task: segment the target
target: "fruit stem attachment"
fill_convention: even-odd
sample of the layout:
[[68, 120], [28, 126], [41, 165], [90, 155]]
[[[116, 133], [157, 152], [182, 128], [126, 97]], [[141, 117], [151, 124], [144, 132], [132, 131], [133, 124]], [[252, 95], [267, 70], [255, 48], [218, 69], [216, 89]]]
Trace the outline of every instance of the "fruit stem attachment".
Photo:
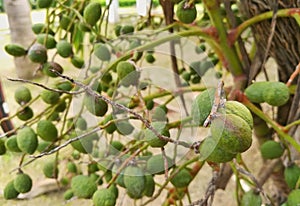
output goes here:
[[[247, 107], [254, 113], [270, 125], [276, 132], [280, 138], [281, 139], [286, 141], [292, 145], [299, 153], [300, 151], [300, 146], [291, 136], [286, 133], [285, 132], [286, 127], [283, 127], [279, 125], [275, 122], [269, 117], [265, 114], [253, 104], [250, 102], [244, 94], [242, 94], [243, 97], [241, 98], [242, 100], [241, 102]], [[291, 127], [288, 125], [287, 125], [287, 126]]]

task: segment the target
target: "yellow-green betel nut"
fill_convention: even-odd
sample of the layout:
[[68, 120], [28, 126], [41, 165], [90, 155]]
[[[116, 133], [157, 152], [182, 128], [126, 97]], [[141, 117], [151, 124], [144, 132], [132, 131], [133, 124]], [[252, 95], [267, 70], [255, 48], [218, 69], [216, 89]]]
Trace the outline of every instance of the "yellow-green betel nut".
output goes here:
[[[160, 154], [152, 156], [147, 160], [146, 169], [150, 174], [164, 174], [165, 169], [164, 160], [163, 156]], [[171, 168], [174, 164], [171, 158], [167, 156], [168, 169], [169, 168]]]
[[191, 23], [195, 20], [197, 16], [197, 12], [196, 8], [194, 4], [188, 4], [188, 2], [186, 1], [182, 1], [177, 5], [176, 15], [180, 21], [187, 24]]
[[43, 140], [47, 141], [51, 141], [51, 142], [56, 140], [58, 136], [58, 131], [56, 127], [51, 121], [47, 120], [42, 120], [38, 122], [36, 131], [37, 131], [38, 136], [40, 136]]
[[104, 61], [109, 61], [111, 57], [111, 54], [108, 48], [105, 44], [102, 43], [98, 43], [94, 45], [94, 54], [99, 60]]
[[128, 166], [124, 171], [124, 183], [127, 192], [131, 198], [138, 199], [142, 197], [143, 196], [143, 192], [145, 188], [145, 177], [144, 173], [142, 169], [136, 166]]
[[131, 34], [134, 32], [134, 27], [131, 25], [125, 25], [121, 27], [120, 32], [122, 35]]
[[15, 56], [13, 57], [18, 57], [23, 56], [27, 54], [27, 52], [21, 45], [15, 44], [7, 44], [4, 48], [6, 52], [10, 55]]
[[51, 105], [58, 103], [60, 96], [61, 95], [57, 92], [52, 91], [48, 90], [43, 90], [41, 93], [41, 97], [44, 102], [48, 104], [53, 104]]
[[268, 87], [270, 82], [255, 82], [249, 86], [245, 89], [245, 94], [250, 101], [256, 103], [261, 103], [265, 102], [263, 95], [264, 90]]
[[31, 177], [27, 174], [23, 173], [19, 173], [21, 174], [18, 174], [14, 180], [14, 188], [20, 193], [26, 193], [30, 191], [32, 187], [32, 181]]
[[92, 114], [96, 116], [104, 116], [106, 113], [108, 109], [108, 105], [105, 101], [101, 99], [97, 99], [92, 96], [88, 95], [85, 95], [84, 98], [83, 102], [87, 110]]
[[25, 121], [26, 121], [30, 119], [34, 116], [33, 110], [28, 106], [29, 107], [26, 107], [22, 110], [17, 113], [17, 116], [20, 120]]
[[155, 182], [152, 174], [146, 173], [145, 174], [145, 188], [143, 192], [143, 196], [144, 195], [148, 197], [152, 197], [153, 194], [155, 190]]
[[120, 80], [120, 84], [126, 87], [128, 87], [131, 85], [135, 85], [139, 77], [139, 76], [136, 71], [136, 69], [134, 65], [126, 61], [122, 61], [120, 62], [119, 62], [116, 69], [117, 71], [118, 76]]
[[71, 62], [73, 66], [80, 69], [84, 67], [84, 62], [83, 58], [82, 58], [78, 56], [74, 56], [71, 58]]
[[0, 155], [2, 155], [6, 153], [6, 149], [5, 142], [3, 139], [0, 139]]
[[59, 170], [58, 171], [57, 163], [54, 161], [48, 161], [50, 162], [46, 162], [43, 167], [43, 174], [48, 178], [57, 178]]
[[191, 112], [193, 119], [193, 120], [197, 125], [202, 126], [204, 122], [210, 113], [212, 108], [213, 103], [215, 94], [215, 90], [214, 88], [210, 88], [200, 93], [195, 99], [192, 104], [192, 108]]
[[115, 206], [116, 204], [116, 196], [114, 192], [110, 189], [104, 188], [105, 189], [100, 189], [95, 192], [92, 199], [95, 206]]
[[282, 147], [280, 143], [272, 140], [269, 140], [265, 142], [260, 146], [260, 150], [261, 154], [264, 159], [275, 159], [281, 157], [284, 152], [284, 148]]
[[266, 103], [273, 106], [281, 106], [287, 103], [289, 99], [290, 96], [288, 87], [283, 83], [281, 82], [269, 82], [268, 86], [264, 89], [263, 93], [263, 97]]
[[69, 189], [65, 191], [63, 195], [65, 201], [66, 200], [70, 200], [74, 195], [73, 191], [71, 190], [73, 189]]
[[36, 4], [37, 2], [37, 7], [40, 8], [49, 8], [53, 2], [53, 0], [37, 0]]
[[38, 145], [38, 141], [37, 136], [33, 129], [27, 126], [24, 127], [18, 130], [17, 135], [17, 144], [21, 151], [22, 151], [29, 154], [33, 154], [35, 151]]
[[241, 206], [261, 206], [262, 202], [262, 199], [260, 195], [255, 193], [253, 190], [251, 190], [247, 192], [243, 195], [241, 202]]
[[71, 188], [74, 193], [74, 195], [78, 197], [79, 198], [91, 198], [97, 189], [97, 185], [96, 184], [90, 177], [82, 175], [78, 175], [78, 176], [73, 177], [71, 181]]
[[231, 161], [236, 155], [237, 154], [227, 152], [225, 151], [219, 146], [217, 141], [210, 136], [209, 136], [205, 138], [205, 139], [201, 144], [199, 150], [199, 154], [200, 152], [201, 159], [208, 161], [208, 162], [223, 163]]
[[187, 187], [192, 180], [193, 179], [192, 175], [191, 175], [189, 170], [186, 168], [182, 168], [184, 169], [181, 169], [178, 173], [174, 175], [174, 177], [170, 180], [173, 185], [177, 188]]
[[[115, 181], [116, 184], [120, 186], [125, 188], [124, 179], [124, 169], [122, 169], [119, 174], [116, 180]], [[112, 168], [112, 174], [115, 175], [116, 175], [116, 173], [120, 167], [120, 164], [115, 163], [113, 167]]]
[[[58, 77], [58, 75], [54, 72], [55, 70], [57, 72], [61, 74], [63, 73], [63, 69], [61, 65], [55, 62], [45, 62], [47, 63], [43, 64], [42, 70], [43, 74], [44, 74], [50, 77]], [[52, 70], [53, 70], [54, 70], [53, 72]]]
[[251, 147], [252, 139], [252, 131], [248, 123], [238, 116], [233, 114], [221, 114], [212, 120], [211, 125], [211, 135], [218, 143], [220, 148], [227, 152], [235, 154], [244, 152]]
[[284, 173], [284, 178], [287, 184], [290, 189], [295, 189], [296, 185], [297, 182], [300, 176], [300, 169], [298, 165], [294, 164], [291, 165], [285, 168]]
[[67, 81], [64, 81], [56, 83], [56, 85], [55, 85], [57, 89], [64, 91], [70, 91], [72, 90], [74, 86], [71, 82]]
[[85, 22], [92, 26], [94, 26], [100, 18], [102, 13], [101, 4], [97, 2], [91, 2], [85, 7], [83, 15]]
[[14, 184], [14, 180], [11, 180], [5, 187], [3, 191], [3, 195], [6, 200], [12, 199], [16, 199], [19, 194], [19, 192], [15, 189]]
[[71, 56], [72, 55], [73, 55], [72, 45], [67, 41], [66, 40], [63, 40], [59, 41], [56, 45], [57, 52], [61, 57], [66, 58]]
[[39, 141], [38, 148], [37, 146], [37, 151], [41, 153], [42, 152], [48, 151], [54, 148], [54, 145], [50, 145], [53, 143], [44, 141]]
[[[151, 147], [161, 147], [165, 146], [168, 142], [160, 139], [149, 129], [144, 130], [145, 140]], [[153, 121], [152, 126], [158, 133], [168, 137], [170, 137], [170, 133], [168, 129], [166, 127], [165, 129], [165, 124], [162, 122], [154, 122]]]
[[[71, 145], [74, 149], [81, 153], [86, 154], [91, 153], [93, 148], [93, 136], [86, 136], [86, 137], [76, 141], [72, 142]], [[74, 138], [82, 134], [82, 132], [73, 132], [72, 134], [71, 132], [70, 138]]]
[[226, 101], [225, 106], [225, 110], [226, 114], [234, 114], [240, 117], [248, 123], [251, 129], [253, 128], [253, 118], [251, 114], [251, 113], [248, 108], [241, 103], [237, 101]]
[[49, 34], [41, 33], [42, 34], [38, 34], [36, 38], [37, 38], [37, 42], [42, 45], [44, 45], [47, 49], [51, 49], [56, 47], [56, 43], [57, 43], [54, 37], [55, 36], [53, 36]]
[[298, 206], [300, 203], [300, 189], [296, 189], [296, 190], [291, 191], [287, 198], [287, 206]]
[[6, 140], [5, 145], [5, 146], [9, 151], [14, 152], [21, 152], [20, 148], [18, 147], [17, 140], [17, 135], [13, 135], [11, 136]]
[[14, 97], [16, 102], [22, 105], [23, 104], [25, 104], [29, 102], [32, 98], [30, 90], [26, 87], [25, 86], [21, 86], [19, 87], [15, 90]]
[[29, 59], [33, 62], [40, 63], [44, 63], [46, 62], [48, 58], [47, 54], [47, 50], [45, 46], [38, 43], [36, 43], [34, 44], [30, 47], [28, 51], [28, 55]]
[[122, 135], [129, 135], [133, 132], [134, 128], [131, 123], [127, 120], [122, 120], [124, 121], [119, 121], [115, 123], [117, 128], [117, 132]]

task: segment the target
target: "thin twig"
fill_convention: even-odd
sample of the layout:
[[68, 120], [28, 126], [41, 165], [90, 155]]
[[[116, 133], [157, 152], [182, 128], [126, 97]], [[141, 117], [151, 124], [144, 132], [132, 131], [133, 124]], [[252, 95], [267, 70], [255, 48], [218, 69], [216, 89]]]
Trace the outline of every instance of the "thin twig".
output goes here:
[[219, 175], [219, 172], [217, 171], [213, 171], [213, 176], [211, 180], [208, 185], [205, 195], [205, 197], [190, 204], [189, 206], [211, 206], [214, 198], [214, 196], [216, 189], [216, 184], [215, 184], [217, 179]]
[[28, 80], [23, 79], [11, 78], [8, 77], [7, 79], [10, 81], [17, 82], [27, 83], [38, 86], [47, 90], [60, 93], [64, 93], [73, 95], [75, 94], [79, 94], [85, 91], [75, 91], [73, 92], [62, 90], [51, 88], [48, 87], [42, 84]]
[[62, 78], [69, 80], [70, 82], [83, 89], [87, 94], [92, 96], [96, 98], [97, 99], [101, 99], [112, 106], [124, 111], [134, 116], [138, 119], [161, 140], [169, 142], [180, 145], [184, 147], [189, 148], [191, 147], [191, 145], [183, 141], [180, 141], [172, 139], [161, 134], [156, 130], [153, 127], [148, 120], [142, 117], [141, 115], [134, 111], [121, 104], [115, 102], [105, 97], [91, 89], [90, 87], [80, 82], [75, 80], [70, 77], [63, 75], [54, 70], [50, 70], [55, 73]]
[[291, 75], [289, 79], [286, 84], [287, 87], [288, 85], [288, 88], [299, 73], [300, 75], [300, 61], [298, 65], [297, 65], [295, 70]]
[[224, 89], [223, 91], [224, 82], [222, 81], [220, 81], [218, 85], [218, 87], [215, 93], [215, 95], [213, 105], [210, 113], [204, 122], [203, 126], [206, 127], [210, 124], [211, 121], [216, 115], [218, 108], [223, 107], [224, 107], [225, 101], [225, 99], [223, 99]]
[[29, 156], [32, 158], [37, 159], [47, 155], [50, 155], [54, 153], [59, 151], [61, 149], [67, 146], [73, 142], [77, 141], [85, 137], [101, 130], [103, 128], [99, 127], [97, 127], [92, 130], [76, 137], [74, 138], [72, 138], [68, 140], [62, 144], [49, 151], [41, 153], [41, 154], [34, 156]]

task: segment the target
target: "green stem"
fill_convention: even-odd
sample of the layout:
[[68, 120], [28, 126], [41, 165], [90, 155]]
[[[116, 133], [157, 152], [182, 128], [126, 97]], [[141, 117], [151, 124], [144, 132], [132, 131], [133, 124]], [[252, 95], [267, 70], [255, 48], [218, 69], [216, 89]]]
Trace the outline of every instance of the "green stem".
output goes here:
[[[245, 21], [237, 27], [234, 31], [235, 32], [233, 40], [235, 41], [241, 34], [241, 33], [254, 24], [260, 22], [264, 20], [271, 19], [273, 15], [273, 11], [269, 11], [255, 16]], [[290, 8], [288, 9], [282, 9], [278, 10], [277, 15], [279, 17], [291, 17], [291, 16], [297, 19], [297, 15], [299, 15], [300, 14], [300, 10], [296, 8]]]
[[221, 14], [220, 5], [219, 1], [215, 0], [204, 0], [203, 2], [208, 12], [212, 23], [216, 29], [218, 34], [218, 42], [220, 46], [224, 56], [223, 63], [225, 67], [229, 69], [231, 73], [234, 77], [243, 75], [244, 74], [241, 62], [240, 61], [236, 51], [232, 44], [228, 41], [228, 37], [227, 30], [223, 22], [223, 18]]
[[[167, 42], [179, 39], [183, 37], [196, 36], [200, 36], [204, 38], [204, 39], [208, 39], [208, 40], [213, 38], [209, 31], [205, 29], [196, 28], [198, 29], [193, 28], [192, 30], [189, 30], [175, 33], [151, 42], [147, 44], [143, 45], [140, 46], [135, 48], [135, 51], [143, 51], [152, 49], [157, 46]], [[132, 56], [133, 52], [132, 50], [131, 50], [127, 52], [120, 57], [109, 65], [103, 72], [104, 73], [105, 73], [116, 67], [119, 62], [128, 60]]]
[[282, 140], [286, 140], [289, 143], [299, 152], [300, 152], [300, 146], [291, 136], [284, 132], [284, 128], [283, 128], [275, 122], [269, 117], [265, 114], [253, 104], [245, 97], [244, 97], [242, 101], [242, 103], [246, 106], [254, 113], [266, 122], [275, 130], [278, 135]]
[[288, 131], [293, 127], [300, 124], [300, 120], [297, 120], [285, 126], [283, 130], [286, 131]]

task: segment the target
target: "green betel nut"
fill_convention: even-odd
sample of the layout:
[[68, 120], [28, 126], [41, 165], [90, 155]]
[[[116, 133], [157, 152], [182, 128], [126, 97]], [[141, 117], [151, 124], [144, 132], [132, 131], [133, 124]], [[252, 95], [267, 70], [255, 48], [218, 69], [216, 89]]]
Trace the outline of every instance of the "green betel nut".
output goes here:
[[290, 96], [288, 87], [283, 83], [281, 82], [269, 82], [268, 87], [265, 88], [263, 92], [263, 97], [266, 103], [273, 106], [281, 106], [287, 103], [289, 99]]
[[197, 16], [197, 12], [196, 8], [194, 4], [188, 4], [187, 1], [181, 1], [178, 5], [176, 12], [176, 15], [180, 21], [187, 24], [191, 23], [195, 20]]
[[265, 102], [263, 95], [264, 90], [269, 86], [270, 82], [254, 82], [254, 83], [247, 87], [245, 91], [245, 94], [250, 101], [256, 103], [261, 103]]
[[26, 174], [22, 173], [23, 174], [18, 174], [16, 178], [14, 180], [14, 188], [20, 193], [26, 193], [30, 191], [32, 187], [32, 180], [30, 176]]
[[95, 206], [115, 206], [116, 202], [116, 198], [117, 198], [115, 194], [111, 189], [106, 189], [100, 189], [95, 192], [92, 199]]
[[214, 138], [216, 142], [218, 142], [220, 148], [227, 152], [235, 154], [237, 153], [241, 153], [247, 150], [251, 146], [252, 140], [252, 131], [248, 123], [238, 116], [233, 114], [227, 114], [225, 115], [221, 114], [219, 115], [211, 121], [211, 132], [212, 138]]
[[145, 188], [145, 181], [146, 181], [144, 173], [141, 168], [134, 166], [128, 166], [124, 171], [124, 184], [126, 188], [127, 193], [130, 197], [134, 199], [138, 199], [142, 197], [143, 196], [143, 192]]
[[91, 2], [85, 7], [83, 15], [85, 22], [92, 26], [96, 25], [97, 21], [100, 19], [102, 11], [100, 3], [96, 2]]
[[66, 58], [71, 56], [72, 55], [73, 55], [72, 45], [67, 41], [66, 40], [63, 40], [59, 41], [56, 45], [57, 52], [61, 57]]
[[215, 94], [215, 90], [214, 88], [210, 88], [200, 93], [195, 99], [192, 104], [192, 108], [191, 112], [193, 119], [193, 120], [197, 125], [202, 126], [204, 122], [210, 113], [212, 108], [213, 103]]
[[5, 187], [3, 191], [3, 195], [6, 200], [13, 199], [17, 198], [19, 194], [19, 192], [15, 189], [14, 184], [14, 180], [13, 180], [9, 182], [8, 183]]
[[35, 151], [38, 145], [38, 141], [36, 133], [35, 134], [34, 130], [27, 126], [26, 126], [21, 129], [18, 130], [17, 135], [17, 144], [21, 151], [22, 151], [29, 154], [33, 154]]
[[32, 98], [30, 90], [26, 87], [25, 86], [21, 86], [19, 87], [15, 90], [14, 97], [16, 102], [22, 105], [23, 104], [25, 104], [29, 102]]
[[13, 56], [18, 57], [26, 55], [27, 51], [20, 45], [16, 44], [9, 44], [4, 47], [4, 48], [7, 53]]
[[272, 140], [270, 140], [265, 142], [260, 146], [260, 150], [261, 154], [264, 159], [275, 159], [281, 157], [284, 152], [284, 148], [282, 147], [280, 143]]
[[42, 120], [38, 122], [37, 127], [37, 135], [41, 137], [43, 140], [52, 142], [56, 140], [58, 136], [58, 131], [54, 124], [50, 121], [48, 120]]
[[193, 179], [192, 175], [191, 175], [189, 170], [185, 168], [182, 169], [170, 180], [173, 185], [177, 188], [187, 187], [192, 180]]
[[48, 58], [47, 54], [47, 50], [45, 46], [38, 43], [33, 44], [29, 49], [28, 52], [28, 56], [31, 61], [37, 63], [44, 63], [46, 62]]
[[290, 189], [295, 189], [297, 183], [299, 178], [300, 178], [300, 169], [298, 165], [294, 164], [291, 165], [285, 168], [284, 173], [284, 178], [287, 184]]
[[200, 157], [201, 160], [205, 160], [209, 162], [222, 163], [229, 162], [237, 155], [234, 153], [227, 152], [219, 146], [219, 142], [218, 142], [213, 138], [211, 136], [207, 136], [201, 144], [199, 149]]
[[251, 114], [251, 113], [248, 108], [241, 103], [236, 101], [226, 101], [225, 106], [225, 110], [226, 114], [234, 114], [240, 117], [247, 122], [251, 129], [253, 128], [253, 118]]
[[71, 188], [74, 193], [74, 195], [78, 197], [79, 198], [91, 198], [97, 189], [97, 185], [96, 184], [90, 177], [82, 175], [78, 175], [78, 176], [73, 177], [71, 181]]
[[94, 54], [99, 60], [104, 61], [109, 61], [111, 57], [111, 54], [108, 48], [105, 44], [102, 43], [98, 43], [94, 45]]

